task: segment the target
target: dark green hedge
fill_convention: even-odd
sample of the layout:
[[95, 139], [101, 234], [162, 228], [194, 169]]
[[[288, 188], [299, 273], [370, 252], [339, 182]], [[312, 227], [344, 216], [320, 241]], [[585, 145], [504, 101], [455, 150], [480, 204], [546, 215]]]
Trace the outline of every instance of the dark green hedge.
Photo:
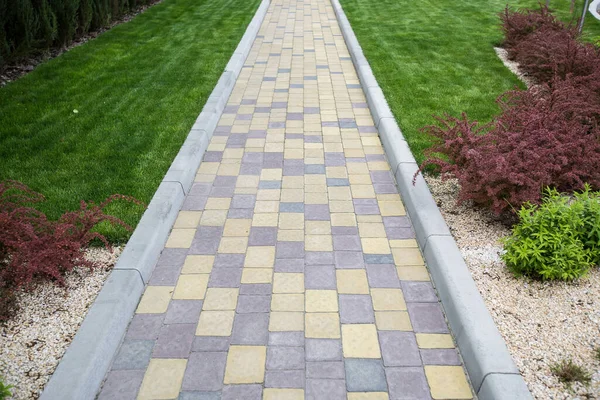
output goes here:
[[51, 47], [59, 47], [69, 44], [74, 38], [107, 26], [110, 22], [136, 7], [152, 2], [154, 0], [0, 0], [0, 67], [11, 61]]

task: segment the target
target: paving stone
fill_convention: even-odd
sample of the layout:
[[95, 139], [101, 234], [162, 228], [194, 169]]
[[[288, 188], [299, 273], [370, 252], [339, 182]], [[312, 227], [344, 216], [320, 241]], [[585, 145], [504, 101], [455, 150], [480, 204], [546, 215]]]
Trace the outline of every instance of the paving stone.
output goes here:
[[304, 388], [305, 384], [305, 374], [304, 370], [274, 370], [272, 371], [266, 371], [265, 376], [265, 387], [270, 388]]
[[357, 323], [375, 323], [375, 316], [370, 295], [339, 295], [340, 319], [342, 324]]
[[261, 400], [263, 390], [261, 385], [255, 384], [246, 384], [242, 385], [226, 385], [223, 387], [221, 400]]
[[335, 260], [335, 264], [336, 268], [343, 269], [360, 269], [364, 268], [363, 254], [361, 252], [345, 251], [334, 251]]
[[216, 254], [214, 261], [214, 268], [224, 268], [222, 267], [231, 268], [239, 268], [243, 267], [245, 258], [245, 254]]
[[238, 298], [237, 313], [243, 314], [250, 313], [268, 313], [270, 309], [271, 296], [267, 295], [243, 295]]
[[115, 370], [145, 370], [149, 364], [153, 347], [156, 341], [150, 340], [125, 340], [122, 344], [113, 362], [112, 369]]
[[317, 362], [306, 362], [306, 378], [323, 379], [345, 379], [344, 363], [341, 361], [321, 361]]
[[191, 350], [195, 332], [195, 324], [174, 324], [172, 325], [164, 325], [160, 333], [152, 354], [152, 358], [187, 358]]
[[369, 285], [374, 288], [400, 288], [400, 282], [397, 275], [396, 268], [393, 264], [368, 264], [366, 268]]
[[216, 391], [222, 389], [227, 353], [225, 352], [195, 352], [190, 354], [186, 371], [183, 380], [182, 391]]
[[423, 303], [428, 302], [432, 302], [437, 303], [438, 299], [431, 283], [427, 282], [403, 281], [402, 284], [402, 288], [404, 296], [406, 302], [419, 302]]
[[394, 264], [394, 259], [392, 255], [388, 254], [364, 254], [364, 260], [366, 264]]
[[459, 358], [458, 353], [455, 349], [420, 349], [421, 357], [424, 365], [460, 365], [461, 363]]
[[276, 249], [276, 258], [282, 258], [286, 259], [293, 258], [304, 258], [304, 242], [277, 242]]
[[240, 287], [240, 295], [263, 295], [268, 294], [269, 296], [272, 292], [272, 284], [242, 284]]
[[266, 366], [268, 370], [290, 370], [305, 369], [305, 355], [303, 347], [275, 346], [269, 346], [267, 350], [267, 361]]
[[304, 400], [305, 398], [303, 389], [273, 388], [265, 388], [263, 392], [263, 400]]
[[192, 352], [214, 352], [227, 351], [229, 347], [231, 339], [229, 336], [223, 337], [196, 336], [192, 345]]
[[472, 394], [471, 389], [467, 381], [463, 368], [459, 366], [425, 366], [425, 374], [431, 390], [431, 394], [434, 399], [472, 399]]
[[430, 400], [431, 396], [429, 391], [429, 387], [422, 367], [398, 367], [394, 368], [386, 368], [386, 376], [389, 387], [389, 394], [390, 400], [407, 400], [411, 399], [424, 400]]
[[268, 342], [269, 346], [304, 346], [304, 332], [270, 332]]
[[319, 252], [311, 251], [305, 253], [305, 261], [306, 265], [333, 265], [334, 261], [333, 260], [333, 252]]
[[298, 258], [300, 259], [276, 259], [275, 262], [274, 272], [302, 273], [304, 272], [304, 267], [305, 263], [304, 259]]
[[145, 370], [122, 370], [120, 371], [113, 371], [109, 372], [98, 397], [98, 400], [131, 400], [135, 399], [142, 382]]
[[437, 303], [408, 303], [407, 306], [411, 321], [415, 331], [419, 333], [447, 333], [448, 329], [439, 304]]
[[208, 288], [236, 288], [240, 287], [241, 280], [242, 274], [242, 268], [219, 268], [211, 272], [210, 277], [208, 284]]
[[148, 284], [152, 286], [175, 286], [181, 270], [181, 266], [177, 267], [165, 266], [157, 266], [154, 270], [152, 274], [151, 278]]
[[340, 339], [306, 339], [305, 343], [306, 361], [336, 361], [342, 359], [342, 344]]
[[344, 380], [316, 379], [307, 379], [306, 384], [306, 399], [315, 400], [319, 399], [338, 400], [346, 400], [346, 386]]
[[346, 383], [349, 392], [387, 392], [387, 386], [384, 368], [382, 361], [378, 359], [370, 359], [350, 358], [345, 360]]
[[421, 366], [422, 362], [414, 333], [410, 332], [388, 331], [379, 331], [379, 340], [383, 357], [383, 361], [386, 367], [391, 366]]
[[241, 384], [260, 383], [264, 382], [265, 367], [266, 351], [266, 347], [262, 346], [231, 346], [227, 356], [227, 363], [224, 381], [225, 384]]
[[267, 345], [268, 333], [269, 313], [255, 313], [253, 314], [237, 314], [234, 320], [233, 330], [231, 342], [233, 344], [262, 345]]
[[361, 243], [360, 239], [358, 235], [337, 235], [333, 237], [333, 247], [335, 251], [361, 251]]
[[187, 249], [164, 248], [157, 262], [157, 267], [164, 266], [182, 266], [187, 254]]
[[376, 328], [374, 324], [344, 324], [342, 327], [342, 343], [344, 356], [347, 358], [381, 358], [380, 348]]
[[150, 363], [144, 377], [137, 399], [143, 400], [161, 398], [165, 399], [174, 398], [178, 396], [186, 368], [187, 361], [184, 359], [151, 359]]
[[212, 392], [190, 391], [186, 392], [180, 392], [178, 400], [221, 400], [221, 392]]
[[128, 328], [126, 335], [126, 339], [151, 340], [156, 340], [159, 334], [165, 318], [165, 314], [135, 314]]

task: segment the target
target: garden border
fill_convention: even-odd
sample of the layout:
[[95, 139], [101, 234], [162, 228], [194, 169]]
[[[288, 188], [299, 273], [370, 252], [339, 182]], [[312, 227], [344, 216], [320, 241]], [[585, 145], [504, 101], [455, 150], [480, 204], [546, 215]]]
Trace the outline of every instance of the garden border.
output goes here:
[[101, 290], [41, 395], [40, 400], [95, 399], [128, 326], [183, 203], [185, 196], [191, 189], [195, 176], [211, 138], [241, 70], [268, 10], [270, 0], [262, 0], [255, 14], [206, 103], [191, 129], [185, 141], [159, 186], [113, 270]]
[[417, 238], [435, 285], [476, 394], [480, 400], [497, 399], [533, 399], [478, 291], [459, 250], [421, 174], [417, 176], [413, 185], [414, 177], [419, 168], [379, 86], [352, 28], [338, 0], [331, 0], [338, 22], [358, 75], [376, 126], [378, 130], [404, 203], [414, 226]]

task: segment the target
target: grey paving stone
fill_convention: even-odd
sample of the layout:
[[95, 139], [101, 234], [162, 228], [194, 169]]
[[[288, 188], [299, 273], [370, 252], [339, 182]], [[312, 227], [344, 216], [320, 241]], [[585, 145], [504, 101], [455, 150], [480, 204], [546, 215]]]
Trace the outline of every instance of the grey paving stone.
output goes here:
[[415, 332], [424, 333], [447, 333], [448, 329], [441, 310], [441, 306], [437, 303], [407, 303], [407, 307], [412, 325]]
[[305, 284], [305, 289], [336, 289], [337, 285], [335, 271], [335, 267], [332, 265], [306, 265], [304, 274]]
[[[285, 128], [286, 125], [285, 122], [279, 121], [275, 121], [273, 122], [269, 122], [268, 126], [270, 130], [271, 129]], [[275, 108], [274, 106], [273, 108]]]
[[353, 200], [355, 212], [358, 215], [379, 215], [380, 211], [376, 200], [372, 199], [355, 199]]
[[257, 384], [243, 384], [241, 385], [226, 385], [223, 387], [221, 400], [262, 400], [262, 386]]
[[396, 239], [410, 239], [415, 238], [415, 234], [413, 229], [411, 228], [395, 228], [385, 227], [386, 233], [389, 239], [395, 240]]
[[307, 379], [306, 383], [305, 396], [305, 400], [318, 400], [322, 399], [333, 400], [346, 400], [346, 388], [344, 380], [316, 379]]
[[265, 387], [272, 388], [304, 388], [305, 382], [305, 370], [272, 370], [270, 371], [266, 371], [265, 376]]
[[237, 194], [232, 197], [231, 206], [229, 207], [239, 209], [254, 209], [255, 204], [256, 200], [256, 195], [244, 194]]
[[358, 131], [361, 133], [377, 133], [377, 129], [373, 126], [358, 126]]
[[383, 221], [385, 226], [391, 228], [409, 228], [411, 227], [411, 223], [409, 218], [405, 216], [389, 216], [387, 217], [383, 217]]
[[340, 319], [341, 323], [375, 323], [374, 312], [370, 295], [339, 295], [339, 303]]
[[239, 106], [238, 106], [229, 105], [225, 107], [223, 111], [223, 114], [236, 114], [239, 108]]
[[300, 273], [304, 272], [304, 267], [305, 261], [301, 257], [297, 259], [276, 259], [274, 269], [275, 272], [291, 272]]
[[305, 165], [305, 174], [325, 174], [325, 165], [323, 164], [309, 164]]
[[333, 166], [345, 166], [346, 164], [345, 158], [343, 153], [325, 153], [325, 163], [326, 167]]
[[169, 304], [167, 312], [164, 321], [165, 324], [190, 324], [197, 323], [203, 302], [202, 300], [171, 300]]
[[213, 266], [215, 268], [220, 268], [224, 267], [229, 268], [229, 267], [234, 268], [242, 268], [244, 264], [245, 254], [217, 254]]
[[335, 264], [336, 268], [341, 269], [361, 269], [365, 267], [364, 262], [363, 255], [361, 251], [356, 252], [346, 251], [335, 251], [334, 254], [335, 260]]
[[192, 347], [192, 352], [214, 352], [227, 351], [229, 347], [231, 339], [230, 337], [217, 337], [197, 336], [194, 340]]
[[304, 242], [288, 242], [278, 241], [276, 245], [276, 258], [281, 258], [285, 259], [294, 258], [304, 258]]
[[376, 194], [397, 194], [398, 192], [397, 187], [393, 184], [374, 184], [373, 186]]
[[187, 196], [185, 199], [181, 209], [187, 211], [200, 211], [204, 210], [208, 197], [209, 196]]
[[289, 332], [269, 332], [269, 340], [268, 342], [269, 346], [290, 346], [299, 347], [304, 346], [304, 332], [291, 331]]
[[151, 340], [155, 340], [157, 339], [165, 317], [165, 314], [135, 314], [129, 326], [125, 337], [128, 339]]
[[386, 367], [391, 366], [421, 366], [422, 363], [414, 332], [386, 331], [379, 331], [379, 339], [384, 363]]
[[143, 370], [123, 370], [121, 371], [113, 371], [109, 372], [97, 400], [135, 400], [143, 379], [145, 371]]
[[112, 366], [112, 370], [145, 370], [149, 363], [154, 345], [156, 341], [150, 340], [125, 340], [122, 344], [116, 356]]
[[[213, 182], [213, 186], [216, 187], [235, 187], [237, 180], [237, 176], [223, 176], [219, 175], [217, 176], [216, 176]], [[231, 137], [230, 135], [230, 140], [235, 137], [239, 135], [232, 135]]]
[[191, 350], [195, 335], [195, 324], [175, 324], [171, 325], [164, 325], [160, 333], [153, 352], [152, 357], [157, 358], [187, 358]]
[[181, 266], [157, 266], [154, 270], [152, 274], [151, 278], [148, 284], [155, 286], [175, 286], [177, 282], [181, 270]]
[[433, 302], [437, 303], [438, 299], [433, 288], [432, 284], [430, 282], [404, 281], [402, 281], [402, 289], [404, 296], [406, 302]]
[[257, 176], [261, 174], [262, 168], [260, 165], [256, 164], [241, 164], [240, 172], [240, 176], [246, 175]]
[[320, 108], [318, 107], [304, 107], [304, 113], [307, 114], [319, 114], [320, 112]]
[[303, 84], [291, 83], [290, 86], [290, 88], [304, 88], [304, 85]]
[[271, 295], [243, 295], [238, 297], [237, 309], [237, 313], [243, 314], [250, 313], [268, 313], [270, 310]]
[[349, 186], [350, 184], [348, 179], [340, 178], [327, 178], [326, 181], [327, 186], [331, 187], [340, 186]]
[[344, 363], [341, 361], [321, 361], [317, 362], [306, 362], [306, 378], [325, 379], [344, 379], [345, 377]]
[[358, 235], [337, 235], [333, 237], [333, 245], [334, 251], [361, 251], [361, 246], [360, 239]]
[[303, 113], [287, 113], [286, 119], [289, 120], [303, 120], [304, 116], [303, 117]]
[[258, 189], [280, 189], [281, 187], [281, 181], [261, 181], [260, 180]]
[[264, 158], [264, 153], [256, 152], [245, 152], [242, 158], [242, 163], [257, 164], [258, 164], [262, 165]]
[[[192, 186], [188, 195], [191, 196], [205, 196], [209, 194], [212, 186], [210, 183], [208, 183], [195, 182]], [[224, 152], [207, 152], [204, 154], [213, 153], [218, 153], [222, 154]], [[174, 249], [165, 249], [165, 251], [168, 250], [176, 250]]]
[[184, 264], [187, 253], [187, 249], [165, 248], [162, 252], [156, 265], [157, 268], [163, 266], [181, 266]]
[[383, 392], [387, 391], [387, 387], [384, 368], [381, 359], [362, 359], [346, 358], [344, 364], [345, 364], [346, 380], [348, 391], [353, 392]]
[[266, 345], [268, 338], [268, 331], [269, 313], [254, 313], [252, 314], [237, 314], [234, 320], [231, 344], [252, 345]]
[[275, 346], [269, 346], [267, 349], [267, 357], [266, 366], [267, 370], [284, 370], [305, 369], [305, 353], [303, 347]]
[[366, 268], [368, 280], [370, 287], [377, 288], [400, 288], [400, 282], [397, 274], [395, 264], [367, 264]]
[[213, 188], [212, 188], [210, 193], [209, 198], [230, 198], [233, 196], [235, 187], [215, 187]]
[[305, 343], [306, 361], [333, 361], [342, 360], [342, 349], [341, 340], [337, 339], [306, 339]]
[[390, 254], [365, 254], [364, 256], [364, 260], [366, 264], [392, 264], [394, 263], [394, 259], [392, 255]]
[[[263, 129], [259, 130], [255, 129], [256, 130], [250, 130], [248, 134], [248, 138], [265, 138], [267, 133], [267, 131]], [[260, 111], [256, 111], [260, 108], [263, 109], [266, 109], [266, 113], [270, 113], [270, 107], [256, 107], [255, 109], [255, 113], [257, 113]], [[264, 157], [264, 153], [258, 153], [260, 154]]]
[[329, 206], [325, 204], [305, 204], [305, 220], [330, 220]]
[[256, 99], [242, 99], [240, 103], [242, 105], [255, 105], [256, 103]]
[[211, 227], [203, 226], [197, 230], [197, 231], [190, 247], [189, 254], [197, 254], [212, 255], [216, 254], [219, 245], [223, 230], [222, 227]]
[[457, 350], [456, 349], [421, 349], [421, 357], [424, 365], [461, 365]]
[[286, 176], [303, 176], [304, 174], [304, 166], [300, 165], [284, 165], [283, 168], [283, 175]]
[[190, 354], [184, 376], [181, 391], [217, 391], [222, 389], [226, 362], [227, 352], [195, 352]]
[[357, 227], [347, 227], [333, 226], [335, 227], [331, 227], [332, 233], [332, 235], [358, 235], [359, 232]]
[[217, 268], [211, 271], [209, 280], [208, 287], [235, 288], [240, 287], [242, 272], [242, 268]]
[[266, 294], [270, 295], [272, 292], [272, 285], [270, 284], [242, 284], [240, 287], [240, 295], [245, 294], [251, 295], [254, 294], [258, 295], [262, 294]]
[[227, 218], [232, 219], [252, 219], [253, 215], [253, 209], [230, 209], [228, 212]]
[[422, 367], [397, 367], [393, 368], [386, 368], [386, 376], [389, 387], [389, 396], [390, 400], [430, 400], [431, 398], [427, 381]]
[[284, 203], [280, 203], [279, 212], [286, 213], [288, 212], [293, 213], [303, 213], [304, 211], [304, 203], [288, 203], [282, 202]]
[[221, 392], [210, 392], [190, 391], [185, 392], [180, 392], [178, 400], [221, 400]]

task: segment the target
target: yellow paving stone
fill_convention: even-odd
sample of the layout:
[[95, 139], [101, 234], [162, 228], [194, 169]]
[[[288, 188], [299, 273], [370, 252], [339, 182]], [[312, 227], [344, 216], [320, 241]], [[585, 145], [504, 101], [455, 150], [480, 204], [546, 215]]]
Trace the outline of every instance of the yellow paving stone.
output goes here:
[[338, 305], [337, 290], [307, 290], [305, 294], [306, 298], [306, 312], [338, 312], [339, 310]]
[[304, 213], [279, 213], [279, 229], [292, 229], [296, 230], [304, 228]]
[[196, 231], [195, 229], [173, 229], [170, 234], [165, 247], [168, 248], [188, 248], [190, 247]]
[[263, 400], [304, 400], [304, 389], [290, 389], [268, 388], [263, 389]]
[[[372, 185], [372, 181], [370, 175], [360, 175], [354, 174], [349, 176], [349, 181], [351, 185]], [[374, 197], [376, 196], [370, 196], [372, 197], [370, 198]]]
[[280, 241], [300, 241], [300, 242], [304, 241], [305, 236], [304, 234], [304, 230], [300, 229], [290, 230], [286, 230], [280, 229], [277, 233], [277, 240]]
[[389, 330], [408, 331], [412, 331], [412, 325], [408, 313], [404, 311], [376, 311], [375, 314], [376, 325], [379, 330]]
[[138, 313], [162, 313], [166, 312], [174, 289], [172, 286], [147, 286], [135, 312]]
[[371, 294], [373, 305], [375, 311], [402, 311], [406, 310], [406, 305], [401, 289], [383, 288], [371, 288]]
[[256, 195], [257, 191], [257, 188], [245, 188], [238, 187], [234, 188], [234, 194], [247, 194]]
[[340, 201], [332, 200], [334, 201], [329, 201], [329, 206], [331, 214], [332, 213], [354, 213], [354, 209], [353, 202], [351, 201]]
[[282, 188], [285, 189], [303, 189], [304, 187], [304, 177], [302, 176], [283, 176], [282, 183]]
[[220, 164], [219, 162], [202, 162], [197, 172], [199, 174], [204, 174], [215, 175], [217, 172], [219, 168]]
[[208, 288], [205, 297], [202, 308], [204, 310], [235, 310], [237, 303], [239, 292], [239, 288]]
[[348, 358], [381, 358], [381, 354], [377, 334], [377, 330], [375, 324], [342, 324], [342, 346], [344, 356]]
[[419, 348], [426, 349], [450, 349], [455, 347], [451, 334], [433, 334], [417, 333], [416, 338]]
[[369, 294], [369, 287], [365, 270], [360, 269], [349, 269], [341, 270], [337, 269], [336, 272], [337, 287], [340, 294]]
[[373, 136], [371, 137], [362, 137], [361, 140], [363, 145], [366, 146], [378, 146], [382, 144], [377, 136]]
[[467, 381], [464, 370], [461, 366], [432, 366], [428, 365], [424, 367], [426, 377], [431, 391], [432, 399], [472, 399], [472, 394], [471, 389]]
[[318, 193], [311, 193], [307, 191], [304, 196], [304, 203], [307, 204], [327, 204], [328, 202], [328, 196], [326, 192]]
[[350, 188], [346, 186], [338, 186], [336, 187], [329, 187], [328, 190], [328, 195], [330, 200], [351, 200], [352, 198]]
[[387, 237], [385, 229], [383, 223], [367, 223], [363, 222], [358, 224], [359, 233], [360, 237], [365, 238], [385, 238]]
[[272, 269], [264, 268], [244, 268], [242, 272], [241, 283], [247, 284], [254, 283], [272, 283], [272, 277], [273, 273]]
[[406, 214], [404, 207], [401, 201], [378, 201], [379, 209], [380, 207], [380, 212], [382, 216], [405, 216]]
[[249, 236], [250, 228], [252, 223], [252, 219], [227, 219], [225, 223], [224, 228], [223, 236], [232, 236], [247, 237]]
[[231, 335], [235, 311], [201, 311], [199, 321], [196, 331], [196, 336], [229, 336]]
[[373, 154], [377, 154], [381, 155], [385, 154], [385, 152], [382, 146], [366, 146], [363, 148], [366, 155]]
[[174, 228], [183, 229], [187, 229], [196, 228], [199, 224], [202, 213], [201, 211], [184, 211], [180, 211], [173, 227]]
[[394, 202], [401, 201], [400, 196], [397, 194], [377, 194], [377, 200], [378, 202], [387, 201]]
[[245, 254], [248, 242], [248, 237], [222, 237], [218, 249], [218, 253], [224, 253]]
[[304, 175], [304, 184], [307, 185], [325, 185], [326, 187], [326, 176], [319, 174], [311, 174], [307, 175]]
[[346, 167], [348, 171], [348, 174], [360, 174], [369, 175], [369, 170], [366, 163], [358, 163], [352, 162], [346, 164]]
[[195, 182], [212, 183], [214, 180], [216, 176], [217, 175], [209, 174], [196, 174], [194, 179], [194, 183]]
[[271, 268], [274, 266], [275, 254], [275, 246], [249, 246], [246, 251], [246, 256], [244, 262], [244, 267], [255, 268]]
[[278, 219], [279, 215], [278, 213], [263, 213], [259, 214], [254, 214], [252, 222], [252, 226], [265, 227], [276, 227], [278, 223]]
[[188, 255], [185, 260], [181, 273], [184, 274], [210, 274], [214, 263], [215, 256], [211, 255]]
[[400, 280], [419, 281], [431, 281], [426, 267], [422, 266], [404, 266], [402, 267], [397, 267], [396, 269]]
[[331, 227], [329, 221], [305, 221], [305, 229], [307, 235], [331, 235]]
[[336, 166], [332, 167], [326, 167], [326, 177], [329, 178], [348, 178], [348, 175], [346, 167], [342, 166]]
[[137, 399], [139, 400], [172, 399], [178, 397], [187, 363], [186, 359], [164, 359], [152, 358], [145, 373]]
[[381, 215], [357, 215], [357, 219], [358, 223], [382, 223], [383, 221]]
[[240, 164], [221, 164], [217, 172], [217, 175], [222, 176], [238, 176], [240, 171]]
[[285, 189], [285, 188], [281, 190], [281, 196], [280, 201], [283, 202], [303, 202], [304, 198], [304, 190], [302, 189]]
[[356, 199], [356, 198], [360, 199], [375, 198], [375, 193], [373, 185], [353, 185], [355, 184], [351, 185], [351, 189], [352, 197]]
[[204, 299], [205, 294], [209, 278], [209, 274], [189, 274], [187, 275], [180, 275], [173, 294], [173, 299], [200, 300]]
[[304, 293], [304, 273], [274, 273], [273, 289], [273, 293]]
[[207, 210], [203, 212], [200, 222], [200, 225], [205, 226], [223, 226], [227, 218], [228, 210]]
[[284, 151], [284, 147], [283, 143], [266, 143], [264, 149], [265, 152], [282, 152]]
[[393, 240], [390, 240], [390, 247], [395, 248], [404, 248], [408, 247], [409, 248], [413, 247], [417, 248], [418, 244], [416, 240], [414, 239], [397, 239]]
[[389, 164], [385, 161], [371, 161], [367, 163], [368, 165], [369, 170], [374, 171], [385, 171], [390, 170]]
[[386, 238], [361, 237], [361, 241], [363, 252], [366, 254], [390, 254], [391, 252], [389, 245], [388, 239]]
[[207, 202], [205, 206], [205, 210], [228, 210], [230, 206], [231, 200], [230, 198], [208, 198]]
[[280, 202], [275, 200], [271, 200], [269, 201], [256, 201], [254, 211], [256, 213], [277, 213], [279, 210], [279, 204]]
[[341, 143], [324, 142], [324, 151], [327, 152], [332, 152], [339, 153], [343, 152], [343, 148], [341, 144]]
[[424, 261], [418, 248], [393, 248], [392, 252], [394, 259], [395, 264], [398, 266], [420, 266], [424, 265]]
[[279, 201], [280, 197], [280, 189], [259, 189], [257, 192], [257, 200], [260, 201], [272, 201], [274, 200]]
[[271, 306], [271, 311], [293, 311], [304, 312], [304, 294], [280, 294], [276, 293], [272, 295]]
[[225, 374], [224, 379], [224, 384], [245, 384], [260, 383], [264, 382], [266, 355], [266, 346], [243, 346], [231, 345], [229, 349], [227, 357]]
[[292, 331], [304, 331], [304, 312], [281, 312], [271, 311], [269, 318], [269, 331], [273, 332]]
[[387, 393], [383, 392], [370, 392], [358, 393], [354, 392], [356, 393], [348, 393], [347, 400], [388, 400], [389, 398]]
[[340, 321], [338, 313], [305, 313], [305, 320], [306, 328], [305, 335], [308, 338], [340, 338]]
[[284, 171], [280, 168], [275, 168], [271, 169], [262, 169], [260, 176], [260, 180], [265, 181], [275, 180], [276, 181], [282, 180], [283, 172]]
[[242, 158], [244, 153], [244, 149], [242, 148], [226, 148], [223, 153], [223, 159], [240, 159]]
[[304, 150], [302, 149], [294, 149], [286, 148], [284, 151], [284, 159], [303, 159], [304, 157]]
[[331, 213], [331, 226], [344, 226], [349, 227], [357, 225], [355, 213], [349, 212], [347, 213]]
[[305, 240], [305, 251], [320, 251], [322, 252], [333, 251], [332, 237], [329, 235], [306, 235]]

